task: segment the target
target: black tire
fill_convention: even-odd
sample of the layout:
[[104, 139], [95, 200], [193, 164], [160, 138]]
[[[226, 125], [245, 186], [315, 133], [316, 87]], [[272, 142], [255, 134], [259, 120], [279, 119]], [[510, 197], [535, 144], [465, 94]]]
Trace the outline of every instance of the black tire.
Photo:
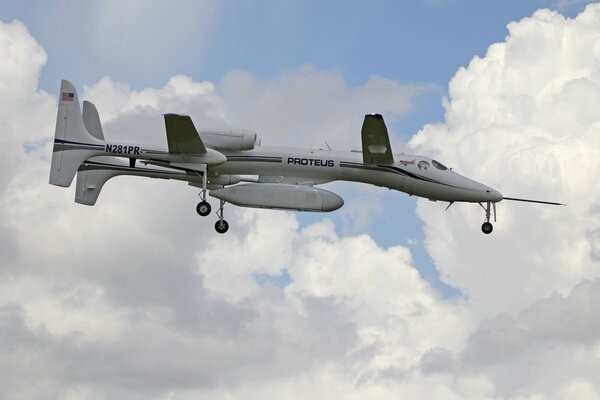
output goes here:
[[486, 222], [484, 223], [483, 223], [481, 228], [483, 233], [486, 234], [490, 234], [493, 230], [493, 226], [490, 222]]
[[209, 215], [211, 211], [211, 206], [208, 202], [204, 201], [202, 201], [196, 206], [196, 210], [199, 215], [204, 217]]
[[223, 234], [227, 232], [229, 228], [228, 222], [224, 220], [220, 220], [215, 223], [215, 229], [218, 233]]

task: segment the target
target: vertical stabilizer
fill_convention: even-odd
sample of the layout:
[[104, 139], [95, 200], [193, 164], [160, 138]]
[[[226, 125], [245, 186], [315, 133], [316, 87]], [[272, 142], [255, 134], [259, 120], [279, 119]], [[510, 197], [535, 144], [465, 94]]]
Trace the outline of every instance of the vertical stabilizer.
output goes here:
[[102, 151], [104, 147], [104, 141], [93, 137], [85, 128], [76, 90], [73, 84], [66, 80], [62, 80], [60, 92], [54, 143], [49, 182], [54, 185], [69, 187], [78, 169], [82, 162]]
[[83, 100], [83, 109], [82, 114], [84, 126], [87, 131], [93, 136], [98, 139], [103, 141], [105, 140], [101, 123], [97, 109], [93, 103]]
[[387, 129], [383, 117], [379, 114], [367, 114], [364, 119], [363, 125], [361, 131], [363, 155], [363, 164], [393, 164], [394, 162]]

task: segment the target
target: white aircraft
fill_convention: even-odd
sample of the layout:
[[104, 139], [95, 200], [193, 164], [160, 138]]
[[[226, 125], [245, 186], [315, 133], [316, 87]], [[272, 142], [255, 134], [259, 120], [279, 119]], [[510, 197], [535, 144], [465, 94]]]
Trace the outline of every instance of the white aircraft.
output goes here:
[[[392, 153], [386, 126], [380, 114], [366, 114], [362, 127], [362, 152], [354, 151], [349, 152], [261, 146], [256, 133], [242, 131], [198, 132], [188, 115], [164, 114], [168, 151], [154, 149], [138, 144], [109, 142], [105, 140], [96, 106], [84, 100], [82, 113], [74, 84], [62, 79], [49, 183], [68, 188], [77, 173], [75, 201], [80, 204], [94, 205], [105, 182], [114, 176], [128, 175], [187, 181], [190, 185], [201, 188], [201, 200], [196, 209], [201, 216], [209, 215], [212, 207], [206, 200], [206, 194], [221, 200], [215, 230], [224, 234], [230, 227], [224, 218], [223, 207], [226, 202], [245, 207], [326, 212], [336, 210], [345, 203], [337, 194], [314, 186], [334, 181], [353, 181], [385, 187], [432, 200], [449, 202], [448, 208], [455, 202], [479, 203], [485, 211], [485, 220], [481, 229], [486, 235], [492, 232], [491, 215], [496, 216], [496, 203], [506, 199], [556, 205], [560, 203], [503, 197], [497, 190], [462, 176], [429, 157]], [[127, 157], [130, 162], [118, 162]]]

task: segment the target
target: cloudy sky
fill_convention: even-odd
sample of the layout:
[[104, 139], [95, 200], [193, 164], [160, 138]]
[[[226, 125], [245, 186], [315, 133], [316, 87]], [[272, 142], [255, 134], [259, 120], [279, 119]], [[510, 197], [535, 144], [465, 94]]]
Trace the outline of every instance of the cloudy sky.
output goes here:
[[[0, 1], [0, 274], [0, 398], [5, 399], [391, 399], [600, 399], [600, 95], [600, 4], [577, 0], [306, 2], [129, 1], [78, 2]], [[331, 214], [307, 214], [226, 207], [230, 230], [225, 236], [214, 233], [212, 218], [202, 219], [195, 214], [198, 191], [182, 183], [121, 177], [107, 183], [95, 208], [73, 203], [74, 191], [47, 184], [59, 88], [62, 77], [74, 82], [81, 97], [97, 104], [107, 138], [166, 146], [161, 113], [190, 113], [198, 127], [235, 127], [258, 131], [264, 144], [360, 149], [360, 126], [365, 112], [384, 114], [395, 150], [433, 156], [459, 172], [494, 187], [506, 195], [566, 202], [567, 208], [500, 202], [494, 232], [488, 236], [479, 232], [484, 213], [477, 205], [457, 204], [445, 212], [444, 205], [365, 185], [336, 183], [325, 186], [345, 197], [345, 207]]]

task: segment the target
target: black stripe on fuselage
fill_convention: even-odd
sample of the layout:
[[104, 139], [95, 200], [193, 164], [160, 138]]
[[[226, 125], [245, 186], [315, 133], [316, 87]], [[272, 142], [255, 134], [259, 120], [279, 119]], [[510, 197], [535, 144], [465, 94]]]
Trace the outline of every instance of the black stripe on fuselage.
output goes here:
[[371, 165], [360, 163], [348, 162], [340, 161], [340, 167], [353, 168], [359, 169], [393, 173], [429, 183], [433, 183], [441, 185], [460, 189], [464, 189], [464, 188], [457, 186], [452, 185], [445, 183], [429, 178], [418, 175], [410, 172], [398, 167], [385, 165]]
[[278, 163], [282, 163], [282, 157], [268, 156], [243, 156], [233, 155], [231, 156], [226, 156], [228, 162], [263, 162]]
[[[76, 142], [60, 139], [55, 138], [53, 151], [55, 152], [59, 151], [78, 150], [106, 150], [106, 144], [98, 144], [88, 143]], [[170, 154], [167, 152], [158, 150], [154, 150], [140, 149], [140, 151], [146, 154], [157, 155]], [[126, 156], [126, 154], [121, 155], [116, 153], [115, 156]]]
[[113, 164], [96, 162], [88, 160], [81, 165], [78, 171], [105, 170], [111, 170], [131, 172], [133, 171], [138, 172], [155, 173], [175, 175], [186, 175], [181, 173], [163, 170], [154, 169], [139, 167], [131, 167], [124, 165]]
[[78, 150], [95, 150], [104, 149], [104, 145], [98, 144], [85, 143], [69, 141], [55, 138], [53, 151], [55, 152], [59, 151]]

